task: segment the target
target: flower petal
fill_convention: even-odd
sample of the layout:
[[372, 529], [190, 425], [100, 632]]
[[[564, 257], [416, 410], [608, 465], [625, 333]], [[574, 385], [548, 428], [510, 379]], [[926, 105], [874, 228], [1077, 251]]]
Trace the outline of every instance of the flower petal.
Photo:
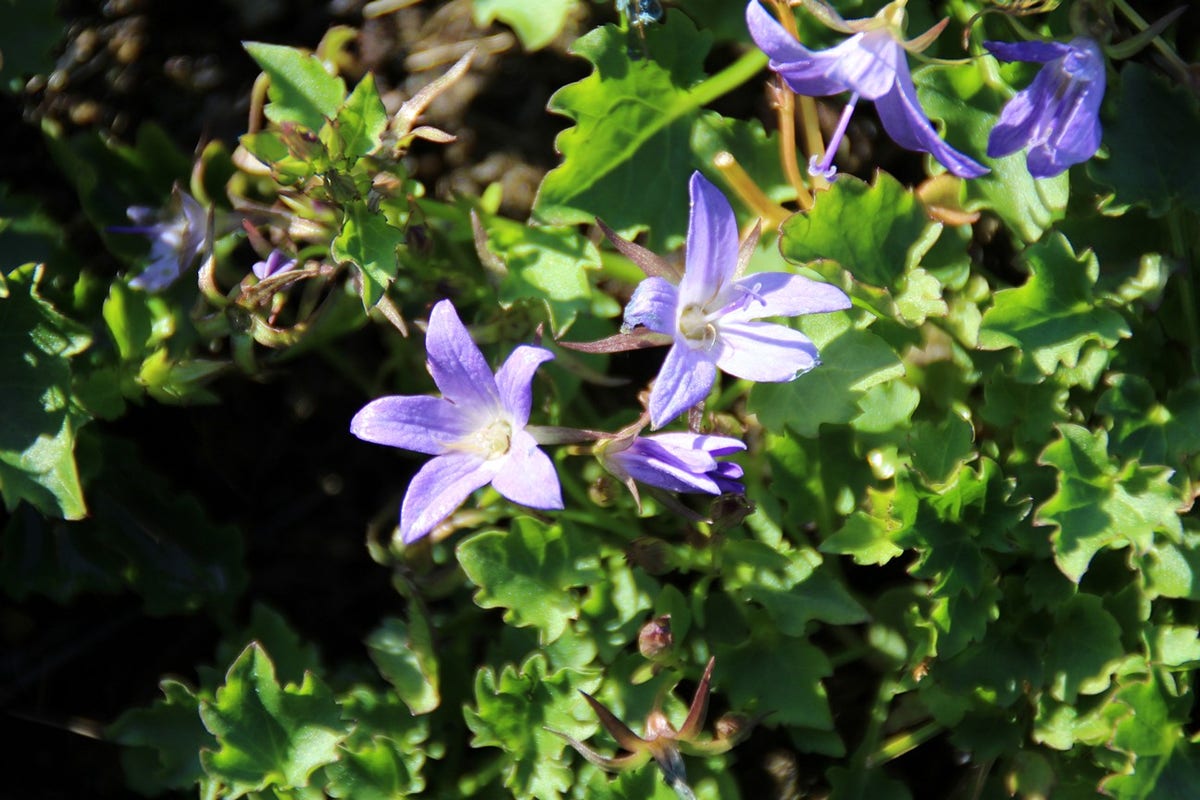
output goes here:
[[842, 290], [830, 284], [783, 272], [764, 272], [750, 274], [736, 281], [735, 286], [762, 300], [753, 300], [744, 308], [725, 315], [724, 320], [749, 320], [769, 316], [793, 316], [842, 310], [850, 307], [850, 300]]
[[438, 388], [446, 398], [469, 413], [500, 408], [499, 392], [494, 377], [481, 352], [473, 341], [449, 300], [442, 300], [435, 305], [430, 315], [426, 344], [428, 368]]
[[984, 41], [984, 46], [993, 56], [1002, 61], [1020, 61], [1038, 63], [1046, 63], [1062, 57], [1071, 51], [1070, 46], [1056, 42], [1044, 41], [1012, 42], [992, 41]]
[[532, 400], [532, 382], [535, 372], [539, 365], [554, 358], [554, 354], [544, 348], [524, 345], [516, 347], [497, 372], [495, 378], [502, 405], [508, 412], [517, 426], [522, 428], [528, 423]]
[[410, 483], [402, 504], [399, 527], [402, 541], [408, 544], [426, 535], [463, 503], [472, 492], [492, 481], [503, 460], [484, 461], [477, 456], [464, 453], [450, 453], [433, 458], [419, 470]]
[[899, 42], [884, 28], [853, 36], [824, 54], [829, 57], [836, 56], [828, 73], [829, 77], [869, 100], [875, 100], [890, 91], [901, 69], [907, 70], [905, 52]]
[[732, 278], [737, 267], [739, 243], [737, 222], [730, 203], [719, 190], [699, 172], [694, 172], [689, 185], [690, 213], [685, 256], [685, 271], [679, 287], [679, 302], [685, 306], [693, 303], [703, 305], [718, 295]]
[[830, 78], [829, 73], [840, 54], [832, 51], [813, 52], [803, 46], [756, 0], [751, 0], [746, 11], [747, 27], [756, 45], [770, 57], [770, 69], [782, 75], [794, 92], [809, 96], [824, 96], [844, 91], [848, 88], [836, 80]]
[[498, 460], [502, 465], [492, 482], [495, 489], [510, 501], [533, 508], [542, 509], [563, 509], [563, 504], [559, 480], [552, 460], [538, 447], [536, 442], [528, 432], [522, 430], [514, 433], [507, 458]]
[[715, 435], [697, 434], [686, 432], [668, 432], [644, 437], [673, 448], [701, 450], [715, 457], [727, 455], [732, 453], [746, 450], [747, 446], [742, 440], [732, 437]]
[[883, 127], [895, 142], [904, 148], [932, 154], [951, 173], [964, 178], [972, 178], [987, 174], [990, 170], [949, 146], [940, 138], [920, 106], [906, 62], [901, 62], [897, 71], [897, 77], [894, 89], [876, 100], [876, 109]]
[[650, 398], [650, 409], [652, 428], [658, 429], [677, 417], [687, 409], [703, 400], [711, 389], [716, 377], [716, 366], [711, 352], [703, 350], [695, 350], [683, 344], [678, 343], [671, 348], [655, 381]]
[[462, 410], [444, 399], [425, 396], [388, 396], [371, 401], [353, 417], [349, 428], [352, 434], [366, 441], [433, 455], [444, 453], [451, 445], [470, 433], [471, 427]]
[[625, 309], [622, 330], [628, 332], [640, 325], [656, 332], [674, 336], [679, 294], [677, 287], [660, 277], [650, 277], [639, 283]]
[[720, 486], [707, 474], [718, 467], [717, 462], [707, 454], [682, 448], [678, 450], [666, 447], [648, 437], [638, 439], [630, 448], [612, 455], [611, 460], [616, 461], [620, 469], [640, 483], [677, 492], [703, 492], [713, 494], [721, 494]]
[[805, 335], [783, 325], [761, 322], [736, 322], [722, 325], [719, 336], [721, 350], [716, 364], [721, 370], [736, 377], [763, 382], [787, 382], [820, 363], [816, 347]]

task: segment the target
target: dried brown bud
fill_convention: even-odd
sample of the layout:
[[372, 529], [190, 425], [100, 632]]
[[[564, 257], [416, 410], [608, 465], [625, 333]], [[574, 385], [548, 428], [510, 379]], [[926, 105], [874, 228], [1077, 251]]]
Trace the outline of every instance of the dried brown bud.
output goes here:
[[656, 618], [646, 623], [639, 632], [638, 639], [638, 645], [640, 653], [649, 660], [656, 661], [669, 652], [673, 645], [673, 636], [670, 625], [670, 614]]
[[727, 713], [719, 718], [715, 724], [715, 735], [718, 740], [736, 740], [746, 733], [753, 724], [751, 718], [744, 714], [734, 713]]

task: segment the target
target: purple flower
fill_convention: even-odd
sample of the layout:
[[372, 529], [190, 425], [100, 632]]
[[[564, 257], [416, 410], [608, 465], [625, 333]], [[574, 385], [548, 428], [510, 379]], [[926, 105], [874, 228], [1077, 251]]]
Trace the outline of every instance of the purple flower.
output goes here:
[[696, 171], [690, 181], [691, 205], [684, 274], [678, 286], [657, 275], [640, 282], [625, 310], [623, 330], [628, 332], [639, 325], [672, 337], [672, 346], [650, 394], [651, 427], [658, 429], [707, 396], [715, 380], [717, 368], [739, 378], [767, 382], [787, 382], [818, 364], [817, 349], [806, 336], [786, 326], [758, 321], [762, 317], [828, 312], [849, 308], [849, 299], [839, 288], [781, 271], [741, 275], [753, 247], [739, 248], [737, 223], [729, 202], [708, 180]]
[[735, 463], [718, 461], [716, 459], [745, 449], [746, 445], [737, 438], [678, 432], [611, 440], [597, 445], [596, 452], [605, 468], [622, 481], [632, 480], [648, 485], [676, 492], [719, 494], [726, 493], [745, 493], [739, 480], [743, 474], [742, 468]]
[[846, 21], [825, 5], [808, 1], [806, 5], [820, 12], [821, 21], [833, 28], [852, 35], [840, 44], [824, 51], [811, 51], [804, 47], [756, 0], [751, 0], [746, 13], [748, 29], [756, 44], [770, 57], [769, 67], [782, 76], [793, 91], [808, 96], [826, 96], [848, 91], [852, 94], [823, 159], [810, 162], [810, 172], [831, 179], [836, 171], [831, 163], [859, 97], [873, 101], [884, 129], [901, 148], [930, 153], [953, 174], [969, 179], [986, 174], [989, 170], [945, 143], [936, 132], [919, 103], [907, 63], [906, 49], [921, 50], [940, 32], [941, 25], [907, 43], [899, 38], [904, 16], [903, 0], [890, 3], [873, 18]]
[[266, 260], [255, 263], [252, 267], [253, 274], [261, 281], [278, 274], [290, 271], [297, 266], [297, 260], [288, 258], [282, 251], [275, 249], [268, 256]]
[[1105, 64], [1102, 52], [1097, 42], [1087, 37], [1077, 37], [1067, 44], [1052, 42], [1029, 42], [1019, 43], [985, 42], [985, 46], [992, 55], [1004, 61], [1023, 61], [1047, 64], [1039, 72], [1032, 83], [1009, 101], [989, 137], [988, 155], [993, 158], [1006, 156], [1022, 149], [1027, 149], [1027, 168], [1034, 178], [1043, 178], [1056, 176], [1075, 164], [1088, 160], [1095, 154], [1101, 142], [1101, 128], [1098, 116], [1106, 85]]
[[208, 241], [208, 215], [206, 209], [192, 196], [176, 187], [172, 194], [173, 213], [163, 217], [159, 210], [140, 206], [132, 206], [127, 209], [127, 215], [137, 225], [109, 227], [110, 232], [144, 235], [151, 240], [150, 264], [138, 275], [129, 281], [129, 285], [150, 292], [162, 291], [193, 265]]
[[354, 416], [349, 430], [363, 440], [434, 455], [411, 480], [402, 504], [399, 527], [402, 540], [407, 544], [424, 536], [451, 513], [475, 490], [491, 483], [500, 494], [516, 503], [539, 509], [563, 509], [560, 486], [553, 464], [526, 428], [532, 403], [532, 380], [538, 365], [554, 357], [547, 349], [530, 346], [517, 347], [494, 376], [448, 299], [433, 307], [427, 333], [427, 367], [443, 396], [388, 396], [370, 402]]

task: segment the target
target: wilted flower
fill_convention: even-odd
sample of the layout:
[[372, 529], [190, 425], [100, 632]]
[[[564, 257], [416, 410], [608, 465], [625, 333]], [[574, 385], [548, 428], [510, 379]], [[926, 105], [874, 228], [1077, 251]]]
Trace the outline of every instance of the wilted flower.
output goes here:
[[758, 321], [761, 317], [830, 312], [850, 307], [849, 299], [839, 288], [781, 271], [741, 275], [753, 250], [753, 241], [739, 248], [737, 223], [732, 208], [722, 193], [697, 171], [690, 180], [691, 205], [684, 273], [677, 286], [659, 274], [640, 282], [625, 310], [623, 330], [627, 332], [639, 326], [670, 337], [672, 345], [651, 392], [649, 408], [653, 428], [660, 428], [709, 394], [718, 369], [737, 377], [764, 382], [787, 382], [819, 363], [816, 348], [806, 336], [783, 325]]
[[1007, 103], [989, 137], [988, 157], [1003, 157], [1025, 148], [1028, 171], [1035, 178], [1054, 177], [1073, 165], [1087, 160], [1095, 154], [1101, 142], [1101, 128], [1098, 116], [1106, 85], [1105, 62], [1100, 46], [1091, 38], [1079, 37], [1066, 44], [1044, 41], [1015, 43], [985, 42], [985, 46], [996, 58], [1006, 61], [1024, 61], [1045, 64], [1030, 85], [1021, 91]]
[[136, 225], [109, 227], [110, 232], [144, 235], [151, 240], [150, 264], [128, 284], [150, 292], [162, 291], [194, 264], [208, 241], [208, 215], [204, 207], [192, 196], [176, 187], [171, 195], [173, 211], [164, 216], [159, 210], [140, 206], [130, 206], [126, 213]]
[[411, 480], [401, 507], [399, 531], [405, 544], [425, 536], [477, 489], [490, 483], [499, 493], [513, 502], [539, 509], [563, 509], [560, 486], [553, 464], [526, 428], [532, 404], [532, 380], [537, 367], [554, 356], [540, 347], [519, 346], [494, 375], [449, 300], [442, 300], [431, 311], [427, 334], [427, 367], [443, 396], [388, 396], [370, 402], [354, 416], [349, 430], [363, 440], [434, 455]]
[[990, 170], [949, 146], [938, 136], [919, 102], [907, 63], [906, 50], [917, 52], [928, 46], [945, 25], [944, 21], [918, 38], [902, 41], [905, 0], [894, 0], [871, 19], [843, 20], [834, 10], [818, 0], [806, 0], [805, 5], [816, 12], [824, 24], [851, 37], [833, 48], [813, 52], [804, 47], [756, 0], [750, 0], [746, 15], [749, 31], [756, 44], [770, 57], [769, 67], [782, 76], [793, 91], [808, 96], [826, 96], [848, 91], [852, 94], [821, 162], [814, 156], [808, 169], [831, 180], [836, 171], [832, 162], [859, 97], [874, 101], [883, 128], [898, 145], [907, 149], [930, 153], [953, 174], [969, 179], [985, 174]]
[[719, 494], [728, 492], [743, 493], [745, 489], [739, 480], [744, 472], [738, 464], [716, 459], [746, 449], [746, 444], [732, 437], [706, 435], [683, 432], [672, 432], [602, 441], [595, 446], [596, 454], [606, 469], [619, 479], [626, 482], [630, 480], [676, 492]]
[[297, 260], [288, 256], [276, 248], [267, 257], [264, 261], [256, 262], [252, 267], [253, 274], [261, 281], [278, 274], [288, 272], [297, 266]]

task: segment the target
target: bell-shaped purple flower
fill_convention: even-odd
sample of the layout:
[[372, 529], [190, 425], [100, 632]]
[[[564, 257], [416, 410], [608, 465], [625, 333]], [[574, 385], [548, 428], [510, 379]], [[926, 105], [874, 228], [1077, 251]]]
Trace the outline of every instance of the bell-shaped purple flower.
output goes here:
[[1066, 44], [1042, 41], [1017, 43], [985, 42], [985, 46], [992, 55], [1004, 61], [1023, 61], [1045, 64], [1031, 84], [1013, 97], [1003, 109], [998, 122], [991, 132], [988, 144], [988, 157], [1003, 157], [1025, 148], [1028, 171], [1034, 178], [1054, 177], [1073, 165], [1090, 159], [1100, 147], [1101, 127], [1098, 116], [1106, 85], [1105, 61], [1098, 43], [1091, 38], [1079, 37]]
[[527, 429], [532, 402], [532, 380], [537, 367], [554, 356], [541, 347], [519, 346], [494, 375], [449, 301], [443, 299], [431, 311], [427, 335], [427, 367], [443, 396], [387, 396], [370, 402], [354, 416], [349, 430], [363, 440], [433, 455], [411, 480], [402, 504], [398, 531], [406, 544], [423, 537], [450, 514], [474, 491], [489, 484], [510, 501], [537, 509], [563, 509], [561, 490], [553, 463]]
[[640, 326], [672, 337], [672, 345], [651, 392], [649, 410], [653, 429], [660, 428], [709, 394], [718, 369], [739, 378], [765, 382], [787, 382], [818, 364], [817, 349], [806, 336], [786, 326], [759, 321], [763, 317], [829, 312], [849, 308], [850, 300], [839, 288], [782, 271], [741, 275], [753, 247], [739, 248], [737, 220], [727, 199], [697, 171], [690, 180], [691, 204], [684, 273], [677, 286], [661, 276], [650, 276], [639, 284], [625, 310], [623, 331]]
[[901, 148], [930, 153], [953, 174], [966, 178], [979, 177], [990, 170], [948, 145], [938, 135], [919, 103], [907, 62], [906, 49], [923, 49], [940, 31], [940, 26], [907, 43], [898, 38], [903, 19], [903, 0], [889, 4], [874, 18], [843, 21], [832, 9], [809, 0], [826, 24], [852, 36], [831, 49], [813, 52], [802, 45], [756, 0], [750, 0], [746, 14], [748, 29], [757, 46], [770, 57], [769, 67], [782, 76], [792, 90], [805, 96], [826, 96], [850, 91], [851, 97], [821, 162], [814, 158], [809, 171], [831, 179], [836, 172], [831, 163], [859, 97], [873, 101], [884, 129]]
[[738, 464], [717, 459], [745, 449], [746, 445], [741, 440], [731, 437], [678, 432], [604, 441], [596, 446], [597, 456], [606, 469], [622, 481], [633, 480], [643, 484], [675, 492], [719, 494], [726, 493], [745, 493], [740, 480], [744, 472]]
[[150, 263], [141, 273], [129, 281], [129, 285], [150, 292], [158, 292], [165, 289], [194, 264], [208, 241], [208, 215], [206, 209], [192, 196], [176, 187], [172, 195], [173, 210], [164, 215], [157, 209], [133, 205], [127, 209], [127, 214], [136, 225], [109, 227], [110, 232], [144, 235], [151, 241]]

